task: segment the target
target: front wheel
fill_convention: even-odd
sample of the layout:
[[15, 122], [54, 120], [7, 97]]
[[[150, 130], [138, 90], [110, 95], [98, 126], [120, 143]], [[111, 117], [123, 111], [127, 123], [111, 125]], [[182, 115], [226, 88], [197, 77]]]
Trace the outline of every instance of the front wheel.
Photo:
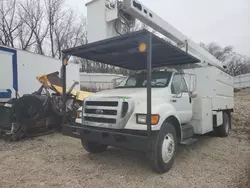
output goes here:
[[150, 159], [151, 165], [154, 171], [158, 173], [164, 173], [170, 170], [172, 167], [174, 163], [174, 159], [177, 149], [177, 142], [176, 131], [173, 125], [169, 123], [164, 123], [161, 128], [158, 134], [154, 140], [152, 144], [152, 151], [150, 154]]
[[101, 153], [105, 151], [107, 149], [108, 145], [104, 145], [93, 142], [88, 141], [83, 139], [81, 139], [81, 142], [84, 149], [90, 153], [95, 153], [93, 154], [97, 153]]

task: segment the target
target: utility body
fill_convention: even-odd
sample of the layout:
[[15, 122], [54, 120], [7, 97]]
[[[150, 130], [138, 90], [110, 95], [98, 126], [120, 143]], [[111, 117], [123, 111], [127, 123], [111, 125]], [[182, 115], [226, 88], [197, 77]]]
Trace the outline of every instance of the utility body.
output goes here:
[[[108, 146], [120, 147], [147, 152], [150, 163], [154, 170], [160, 173], [166, 172], [172, 167], [178, 144], [190, 144], [197, 140], [197, 135], [203, 135], [210, 132], [215, 131], [218, 136], [227, 137], [231, 126], [231, 113], [234, 107], [233, 78], [225, 72], [219, 61], [210, 54], [186, 37], [139, 2], [134, 0], [114, 1], [94, 0], [87, 3], [88, 15], [88, 32], [91, 43], [86, 45], [64, 50], [65, 58], [70, 55], [88, 59], [132, 70], [137, 72], [123, 80], [115, 89], [99, 92], [86, 98], [77, 121], [74, 125], [64, 124], [63, 134], [81, 139], [85, 149], [93, 154], [105, 151]], [[170, 39], [175, 44], [166, 41], [146, 30], [123, 34], [126, 29], [133, 25], [134, 19], [138, 19]], [[198, 64], [196, 68], [184, 69], [179, 71], [165, 67], [179, 65], [194, 64]], [[100, 25], [104, 26], [102, 30], [94, 30], [94, 25]], [[64, 60], [63, 67], [66, 74], [66, 65]], [[165, 69], [160, 70], [161, 66]]]

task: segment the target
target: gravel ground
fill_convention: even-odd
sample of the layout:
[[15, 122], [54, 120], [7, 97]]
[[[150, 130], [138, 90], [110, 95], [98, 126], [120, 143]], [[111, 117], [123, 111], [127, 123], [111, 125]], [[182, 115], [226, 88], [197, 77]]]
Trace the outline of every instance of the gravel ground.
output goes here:
[[11, 143], [0, 140], [0, 187], [6, 188], [11, 187], [21, 187], [25, 188], [32, 187], [40, 187], [44, 188], [51, 187], [59, 188], [64, 187], [71, 188], [96, 187], [107, 187], [111, 188], [116, 187], [141, 187], [194, 188], [205, 187], [214, 188], [233, 187], [246, 188], [250, 188], [250, 114], [249, 110], [250, 98], [250, 90], [246, 90], [236, 94], [236, 108], [233, 117], [233, 129], [229, 138], [220, 138], [208, 136], [204, 136], [197, 142], [189, 146], [179, 146], [174, 168], [167, 173], [162, 175], [156, 174], [148, 167], [147, 162], [143, 154], [125, 150], [110, 148], [104, 153], [96, 155], [89, 154], [83, 150], [79, 140], [63, 136], [59, 133], [26, 140], [16, 143]]

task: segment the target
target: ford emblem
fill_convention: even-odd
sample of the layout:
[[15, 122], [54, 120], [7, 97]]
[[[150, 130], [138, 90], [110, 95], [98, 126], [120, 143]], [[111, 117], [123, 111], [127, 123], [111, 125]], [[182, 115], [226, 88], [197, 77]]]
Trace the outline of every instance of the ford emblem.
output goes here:
[[100, 109], [97, 109], [96, 112], [96, 114], [100, 114], [100, 115], [104, 113], [104, 111]]

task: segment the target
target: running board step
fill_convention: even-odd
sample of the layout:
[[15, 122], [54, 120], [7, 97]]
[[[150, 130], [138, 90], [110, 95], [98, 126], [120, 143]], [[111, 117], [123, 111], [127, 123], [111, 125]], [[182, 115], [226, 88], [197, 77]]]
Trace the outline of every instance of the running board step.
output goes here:
[[187, 139], [195, 137], [194, 136], [194, 130], [193, 126], [188, 124], [185, 124], [181, 126], [182, 132], [182, 140], [186, 140]]
[[193, 138], [190, 138], [183, 140], [180, 144], [186, 145], [190, 145], [197, 141], [198, 139]]

